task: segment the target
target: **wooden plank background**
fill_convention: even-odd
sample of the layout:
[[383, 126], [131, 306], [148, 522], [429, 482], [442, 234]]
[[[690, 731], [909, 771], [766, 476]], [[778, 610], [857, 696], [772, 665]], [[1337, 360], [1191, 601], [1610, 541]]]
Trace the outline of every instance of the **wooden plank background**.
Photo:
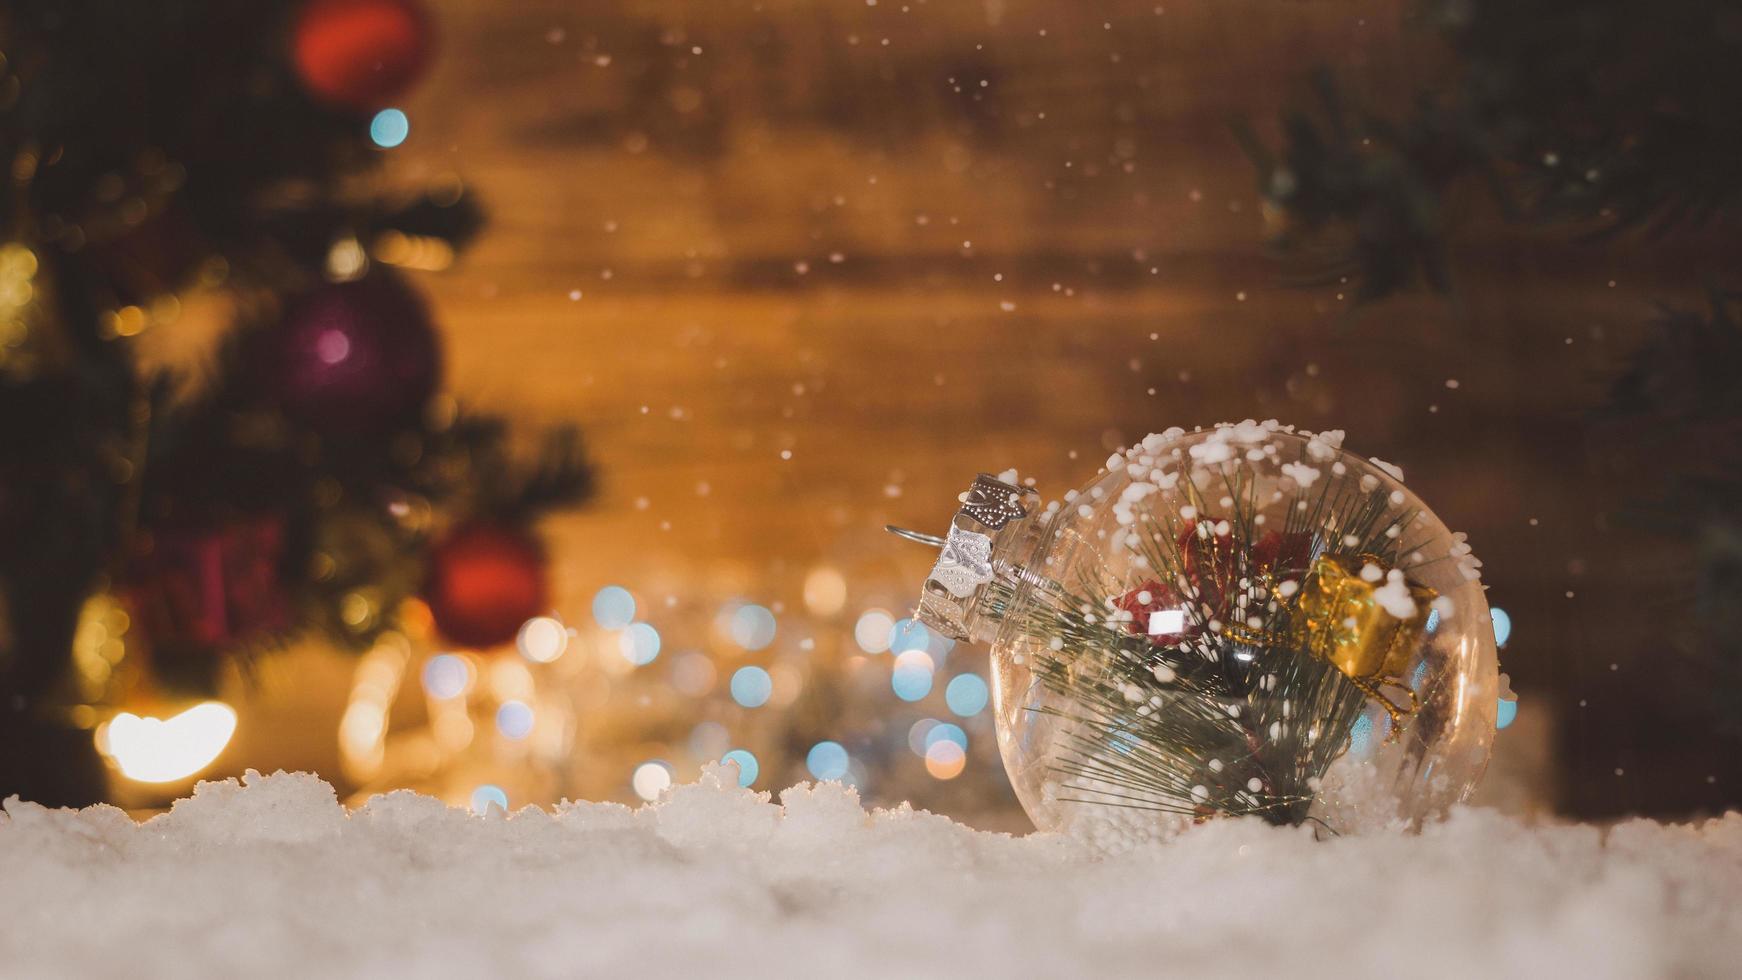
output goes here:
[[[595, 506], [554, 521], [563, 611], [583, 620], [593, 589], [617, 581], [652, 603], [669, 649], [706, 645], [709, 612], [735, 596], [778, 606], [782, 629], [772, 654], [833, 682], [842, 719], [903, 731], [913, 716], [851, 652], [851, 616], [864, 607], [908, 608], [928, 558], [879, 532], [886, 521], [936, 528], [975, 471], [1015, 465], [1055, 494], [1086, 480], [1110, 448], [1162, 428], [1258, 416], [1347, 431], [1350, 446], [1398, 463], [1451, 527], [1467, 529], [1517, 630], [1502, 660], [1528, 705], [1558, 722], [1549, 751], [1560, 762], [1548, 795], [1571, 812], [1680, 811], [1736, 798], [1698, 732], [1678, 725], [1660, 629], [1677, 555], [1611, 521], [1619, 495], [1591, 464], [1585, 416], [1656, 298], [1685, 299], [1702, 285], [1699, 264], [1626, 243], [1584, 248], [1501, 230], [1474, 215], [1458, 257], [1458, 298], [1411, 297], [1351, 317], [1337, 293], [1284, 290], [1261, 246], [1264, 228], [1252, 170], [1228, 134], [1236, 115], [1263, 124], [1306, 94], [1306, 72], [1330, 65], [1356, 98], [1393, 103], [1433, 65], [1430, 50], [1399, 25], [1402, 4], [1343, 0], [951, 0], [441, 0], [442, 48], [433, 76], [408, 103], [412, 137], [390, 157], [396, 181], [461, 175], [486, 201], [493, 224], [453, 270], [426, 279], [448, 332], [452, 384], [463, 398], [528, 422], [572, 420], [585, 425], [605, 483]], [[704, 716], [746, 726], [778, 766], [763, 785], [782, 785], [801, 771], [800, 719], [744, 721], [727, 707], [670, 704], [654, 672], [598, 709], [620, 719], [575, 793], [623, 797], [626, 757], [675, 751], [685, 726]], [[968, 773], [947, 784], [924, 779], [918, 758], [893, 759], [869, 795], [1000, 820], [1012, 811], [983, 723]], [[799, 595], [805, 572], [824, 563], [849, 574], [849, 607], [839, 618], [807, 618]]]

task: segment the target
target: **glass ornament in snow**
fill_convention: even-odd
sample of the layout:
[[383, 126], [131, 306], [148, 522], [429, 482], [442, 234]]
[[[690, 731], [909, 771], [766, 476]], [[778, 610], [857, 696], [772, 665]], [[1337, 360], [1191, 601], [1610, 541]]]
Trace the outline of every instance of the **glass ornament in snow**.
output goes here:
[[1093, 483], [1043, 507], [1033, 489], [983, 474], [966, 494], [945, 538], [898, 532], [940, 546], [941, 555], [922, 592], [919, 616], [930, 626], [959, 639], [990, 645], [999, 746], [1016, 793], [1037, 827], [1116, 843], [1151, 838], [1217, 815], [1250, 815], [1275, 824], [1311, 823], [1335, 832], [1398, 823], [1416, 825], [1468, 796], [1485, 769], [1495, 728], [1498, 682], [1493, 628], [1471, 549], [1406, 488], [1396, 467], [1343, 451], [1341, 431], [1316, 434], [1251, 421], [1192, 432], [1172, 428], [1112, 457]]

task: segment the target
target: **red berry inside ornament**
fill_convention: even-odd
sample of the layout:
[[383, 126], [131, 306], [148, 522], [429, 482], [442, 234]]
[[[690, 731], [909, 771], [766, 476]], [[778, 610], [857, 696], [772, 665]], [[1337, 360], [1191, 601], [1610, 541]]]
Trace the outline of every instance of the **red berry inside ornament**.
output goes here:
[[381, 108], [411, 87], [427, 66], [432, 46], [432, 27], [423, 7], [412, 0], [312, 0], [302, 10], [293, 30], [292, 55], [299, 79], [312, 95], [329, 104], [365, 111]]
[[397, 277], [376, 273], [365, 280], [323, 286], [292, 301], [280, 322], [259, 336], [254, 347], [254, 367], [261, 384], [292, 418], [312, 427], [331, 432], [376, 430], [415, 416], [434, 393], [440, 380], [440, 354], [436, 336], [422, 299]]
[[545, 611], [547, 607], [546, 563], [543, 548], [537, 540], [522, 529], [485, 524], [471, 524], [458, 529], [437, 546], [431, 557], [425, 596], [437, 629], [449, 641], [471, 647], [489, 647], [513, 640], [524, 621]]

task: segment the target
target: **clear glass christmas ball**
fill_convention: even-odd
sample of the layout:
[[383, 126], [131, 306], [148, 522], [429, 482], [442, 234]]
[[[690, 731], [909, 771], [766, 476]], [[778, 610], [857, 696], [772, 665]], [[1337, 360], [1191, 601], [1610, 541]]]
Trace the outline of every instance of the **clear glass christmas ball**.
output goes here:
[[921, 598], [921, 618], [948, 634], [990, 645], [999, 748], [1018, 797], [1038, 828], [1120, 843], [1162, 836], [1206, 818], [1239, 815], [1342, 832], [1392, 824], [1416, 825], [1468, 796], [1485, 769], [1495, 728], [1498, 683], [1493, 627], [1471, 550], [1405, 486], [1396, 467], [1342, 450], [1340, 432], [1313, 434], [1271, 423], [1248, 422], [1192, 432], [1171, 429], [1111, 458], [1096, 481], [1044, 507], [1033, 490], [983, 475], [966, 495]]

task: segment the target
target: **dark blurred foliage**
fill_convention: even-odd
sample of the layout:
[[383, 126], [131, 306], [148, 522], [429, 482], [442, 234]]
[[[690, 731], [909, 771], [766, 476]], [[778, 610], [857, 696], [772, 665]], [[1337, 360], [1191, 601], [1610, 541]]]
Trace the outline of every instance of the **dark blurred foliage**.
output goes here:
[[[379, 186], [366, 114], [322, 104], [305, 93], [290, 62], [288, 31], [303, 4], [286, 0], [13, 0], [0, 10], [0, 235], [30, 288], [15, 310], [25, 340], [0, 352], [0, 696], [0, 796], [16, 791], [47, 803], [92, 802], [101, 790], [89, 733], [69, 727], [68, 653], [81, 606], [100, 589], [130, 596], [157, 686], [191, 693], [211, 691], [219, 666], [314, 627], [355, 648], [389, 625], [398, 602], [421, 588], [429, 548], [449, 525], [479, 517], [525, 525], [545, 509], [583, 499], [592, 479], [573, 432], [557, 432], [529, 464], [517, 461], [502, 421], [445, 407], [393, 416], [385, 426], [315, 427], [273, 401], [249, 340], [274, 328], [288, 301], [326, 283], [334, 244], [355, 241], [366, 254], [387, 237], [461, 247], [481, 225], [481, 213], [457, 184], [406, 194]], [[196, 377], [141, 370], [128, 337], [178, 308], [176, 295], [193, 287], [231, 294], [237, 322]]]
[[[1313, 81], [1312, 109], [1286, 115], [1282, 147], [1272, 150], [1243, 128], [1238, 133], [1256, 164], [1279, 252], [1294, 263], [1303, 284], [1351, 281], [1356, 304], [1376, 301], [1421, 284], [1445, 293], [1454, 287], [1448, 244], [1473, 191], [1481, 191], [1508, 218], [1558, 227], [1577, 240], [1633, 232], [1657, 243], [1718, 228], [1715, 248], [1733, 249], [1733, 223], [1742, 207], [1742, 119], [1732, 96], [1742, 85], [1742, 4], [1712, 0], [1666, 0], [1646, 6], [1613, 0], [1422, 0], [1412, 8], [1419, 25], [1441, 38], [1452, 60], [1447, 83], [1421, 90], [1401, 116], [1347, 105], [1329, 72]], [[1742, 424], [1742, 333], [1733, 314], [1735, 297], [1719, 295], [1708, 315], [1666, 309], [1613, 387], [1609, 403], [1593, 422], [1594, 442], [1611, 444], [1610, 459], [1645, 477], [1645, 499], [1632, 516], [1690, 541], [1694, 586], [1685, 597], [1695, 612], [1679, 641], [1708, 673], [1719, 725], [1742, 736]]]

